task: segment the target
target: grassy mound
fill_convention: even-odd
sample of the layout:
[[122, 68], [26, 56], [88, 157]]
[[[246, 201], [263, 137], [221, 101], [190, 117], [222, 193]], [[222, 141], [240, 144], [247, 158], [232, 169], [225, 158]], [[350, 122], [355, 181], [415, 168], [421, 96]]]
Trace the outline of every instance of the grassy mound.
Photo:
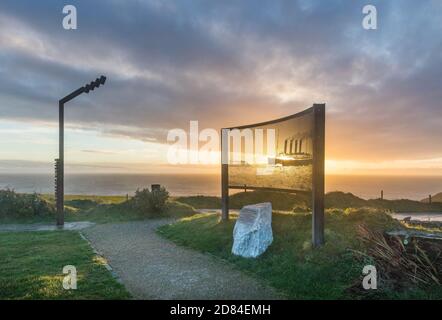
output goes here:
[[[232, 233], [236, 217], [225, 223], [220, 222], [220, 216], [212, 214], [200, 214], [185, 218], [174, 224], [161, 227], [158, 232], [165, 237], [179, 244], [204, 252], [209, 253], [232, 263], [238, 268], [266, 281], [271, 285], [285, 292], [290, 299], [333, 299], [362, 298], [350, 289], [362, 283], [362, 269], [364, 265], [374, 261], [361, 260], [356, 251], [362, 252], [366, 250], [363, 242], [358, 239], [357, 226], [363, 224], [372, 230], [382, 232], [389, 229], [400, 228], [400, 223], [393, 219], [382, 210], [365, 209], [328, 210], [326, 216], [326, 244], [321, 248], [313, 250], [311, 246], [311, 215], [298, 213], [287, 214], [274, 212], [272, 224], [274, 239], [273, 243], [265, 253], [256, 259], [247, 259], [231, 255], [232, 239]], [[404, 291], [398, 292], [392, 291], [388, 288], [380, 288], [369, 298], [428, 298], [428, 292], [417, 287], [407, 287]], [[439, 288], [433, 296], [442, 297], [442, 292]]]
[[71, 221], [86, 220], [100, 223], [126, 221], [150, 218], [157, 218], [168, 217], [179, 218], [190, 215], [195, 213], [194, 209], [189, 205], [170, 199], [167, 191], [164, 187], [154, 192], [148, 189], [136, 190], [134, 197], [104, 196], [68, 196], [65, 202], [66, 217], [65, 221]]
[[[82, 200], [94, 202], [100, 204], [116, 204], [121, 203], [127, 200], [127, 196], [113, 195], [77, 195], [67, 194], [69, 195], [65, 195], [64, 200], [65, 198], [65, 203], [71, 201], [82, 201]], [[55, 196], [52, 194], [44, 194], [40, 195], [46, 200], [51, 202], [55, 202]]]
[[136, 220], [140, 220], [148, 218], [159, 218], [163, 217], [180, 218], [194, 214], [195, 210], [190, 206], [173, 200], [168, 202], [164, 211], [160, 213], [156, 212], [150, 212], [148, 213], [135, 210], [129, 205], [125, 203], [117, 204], [104, 204], [96, 206], [87, 210], [72, 210], [66, 214], [65, 221], [78, 221], [85, 220], [98, 223], [119, 222]]
[[[161, 199], [165, 204], [161, 206], [161, 210], [152, 210], [147, 203], [136, 203], [139, 205], [134, 205], [134, 197], [118, 196], [74, 195], [65, 195], [65, 222], [85, 220], [101, 223], [127, 221], [151, 218], [168, 217], [179, 218], [194, 214], [195, 212], [194, 208], [184, 203], [171, 199]], [[55, 220], [55, 199], [53, 195], [25, 194], [20, 194], [7, 189], [5, 190], [0, 190], [0, 223], [53, 223]]]
[[[296, 207], [302, 207], [307, 208], [310, 204], [310, 200], [308, 196], [301, 194], [297, 195], [280, 192], [268, 191], [254, 191], [250, 192], [241, 192], [234, 194], [229, 197], [229, 206], [233, 209], [240, 209], [244, 206], [250, 204], [262, 202], [271, 202], [274, 210], [289, 211]], [[212, 196], [186, 196], [176, 198], [177, 201], [188, 204], [196, 209], [221, 209], [221, 198]]]
[[179, 202], [182, 203], [189, 205], [196, 209], [220, 209], [221, 207], [221, 199], [220, 197], [212, 196], [206, 196], [199, 195], [195, 196], [187, 196], [175, 197], [174, 199]]
[[432, 205], [418, 201], [406, 199], [390, 200], [372, 199], [366, 200], [358, 197], [350, 193], [338, 192], [328, 192], [325, 196], [325, 204], [327, 208], [359, 208], [368, 207], [386, 210], [396, 212], [442, 212], [442, 203], [433, 203]]
[[[368, 207], [396, 212], [442, 212], [442, 202], [433, 202], [431, 205], [423, 202], [404, 199], [396, 200], [386, 200], [374, 199], [366, 200], [358, 197], [350, 193], [337, 192], [330, 192], [325, 195], [325, 204], [326, 208], [337, 208], [341, 209], [350, 208], [361, 208]], [[245, 205], [268, 201], [272, 203], [273, 209], [283, 211], [309, 211], [311, 206], [311, 197], [305, 193], [293, 194], [271, 191], [253, 191], [249, 192], [241, 192], [231, 195], [229, 201], [230, 208], [239, 209]], [[195, 196], [188, 197], [179, 197], [175, 200], [187, 204], [197, 209], [221, 209], [221, 200], [219, 197]]]

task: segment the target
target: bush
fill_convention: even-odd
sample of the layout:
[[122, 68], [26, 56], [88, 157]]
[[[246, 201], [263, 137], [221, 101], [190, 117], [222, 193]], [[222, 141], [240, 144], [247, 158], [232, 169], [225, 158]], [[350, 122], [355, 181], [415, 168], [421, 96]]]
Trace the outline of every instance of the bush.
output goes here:
[[134, 197], [129, 200], [130, 205], [133, 209], [139, 213], [145, 214], [156, 213], [163, 213], [167, 208], [167, 201], [169, 197], [169, 193], [163, 186], [159, 190], [151, 191], [147, 188], [141, 190], [137, 189]]
[[0, 218], [11, 217], [23, 217], [42, 216], [54, 214], [55, 210], [54, 206], [37, 194], [21, 194], [17, 193], [13, 190], [9, 189], [2, 189], [0, 192]]

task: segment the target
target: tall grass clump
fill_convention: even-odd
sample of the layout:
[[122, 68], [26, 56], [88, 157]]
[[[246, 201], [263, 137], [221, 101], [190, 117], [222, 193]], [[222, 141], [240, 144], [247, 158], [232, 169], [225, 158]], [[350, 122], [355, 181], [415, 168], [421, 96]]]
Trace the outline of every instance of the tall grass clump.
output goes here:
[[395, 287], [405, 286], [405, 284], [424, 285], [441, 285], [442, 281], [442, 247], [433, 242], [424, 240], [412, 239], [410, 241], [407, 239], [403, 240], [397, 236], [389, 236], [377, 230], [372, 229], [363, 224], [358, 226], [358, 233], [359, 237], [366, 246], [367, 250], [365, 255], [372, 259], [380, 270], [379, 274], [381, 275], [383, 281]]

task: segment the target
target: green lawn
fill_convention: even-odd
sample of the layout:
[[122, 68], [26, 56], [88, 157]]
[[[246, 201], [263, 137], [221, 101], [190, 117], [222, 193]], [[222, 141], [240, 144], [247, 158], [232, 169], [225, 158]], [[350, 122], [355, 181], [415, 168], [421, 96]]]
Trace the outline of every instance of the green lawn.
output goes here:
[[409, 299], [442, 298], [442, 288], [436, 287], [422, 289], [410, 286], [399, 292], [380, 286], [376, 292], [360, 292], [356, 294], [350, 288], [362, 283], [362, 266], [374, 261], [357, 259], [355, 254], [352, 250], [364, 250], [362, 244], [356, 238], [356, 226], [362, 222], [374, 229], [381, 230], [400, 227], [399, 223], [383, 212], [374, 210], [331, 210], [326, 213], [326, 243], [323, 248], [312, 250], [310, 245], [311, 233], [311, 215], [305, 214], [288, 214], [274, 213], [272, 223], [274, 242], [264, 254], [256, 259], [247, 259], [231, 255], [233, 229], [236, 217], [225, 223], [221, 222], [218, 215], [210, 214], [202, 214], [183, 219], [172, 225], [163, 226], [157, 231], [162, 235], [178, 244], [211, 254], [232, 263], [238, 268], [263, 280], [286, 293], [291, 299], [333, 299], [398, 298]]
[[[94, 255], [88, 243], [81, 238], [77, 232], [61, 231], [53, 232], [0, 233], [0, 299], [122, 299], [130, 298], [124, 287], [117, 282], [103, 265], [99, 258]], [[171, 200], [167, 204], [167, 208], [163, 213], [155, 214], [150, 212], [138, 213], [132, 210], [125, 204], [126, 196], [82, 196], [68, 195], [65, 199], [65, 222], [84, 221], [89, 221], [97, 223], [109, 223], [136, 220], [141, 220], [154, 217], [174, 217], [179, 218], [195, 213], [194, 209], [188, 205]], [[24, 216], [12, 215], [0, 218], [0, 223], [55, 223], [55, 213], [42, 215]], [[67, 291], [62, 288], [62, 268], [66, 265], [73, 265], [77, 267], [78, 277], [78, 289]], [[43, 195], [44, 199], [52, 203], [55, 199], [50, 195]]]
[[[104, 266], [102, 261], [93, 253], [88, 243], [80, 237], [79, 232], [55, 231], [48, 232], [0, 233], [0, 299], [126, 299], [131, 297], [122, 285], [118, 283]], [[62, 282], [64, 275], [61, 271], [65, 265], [74, 265], [77, 269], [78, 282], [76, 290], [63, 290]]]
[[[89, 221], [97, 223], [111, 223], [138, 220], [142, 220], [148, 218], [146, 215], [137, 213], [127, 209], [122, 204], [124, 197], [92, 196], [69, 196], [65, 202], [65, 222], [85, 221]], [[195, 213], [193, 207], [183, 203], [172, 200], [169, 200], [166, 211], [157, 216], [160, 217], [170, 217], [179, 218], [190, 215]], [[0, 224], [44, 223], [55, 223], [55, 215], [44, 215], [46, 216], [10, 217], [0, 217]], [[53, 201], [49, 197], [48, 201]]]

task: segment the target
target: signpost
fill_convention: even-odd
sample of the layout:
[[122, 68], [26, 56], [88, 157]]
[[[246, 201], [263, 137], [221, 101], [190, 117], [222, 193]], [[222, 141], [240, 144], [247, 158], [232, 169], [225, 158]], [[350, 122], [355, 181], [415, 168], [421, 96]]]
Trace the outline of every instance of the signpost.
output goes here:
[[55, 190], [56, 201], [57, 217], [57, 226], [64, 226], [64, 104], [70, 101], [76, 97], [83, 93], [88, 93], [101, 85], [105, 85], [106, 77], [102, 76], [94, 81], [74, 91], [63, 98], [59, 102], [59, 157], [56, 161], [56, 170], [55, 168], [56, 176], [55, 181], [56, 185]]

